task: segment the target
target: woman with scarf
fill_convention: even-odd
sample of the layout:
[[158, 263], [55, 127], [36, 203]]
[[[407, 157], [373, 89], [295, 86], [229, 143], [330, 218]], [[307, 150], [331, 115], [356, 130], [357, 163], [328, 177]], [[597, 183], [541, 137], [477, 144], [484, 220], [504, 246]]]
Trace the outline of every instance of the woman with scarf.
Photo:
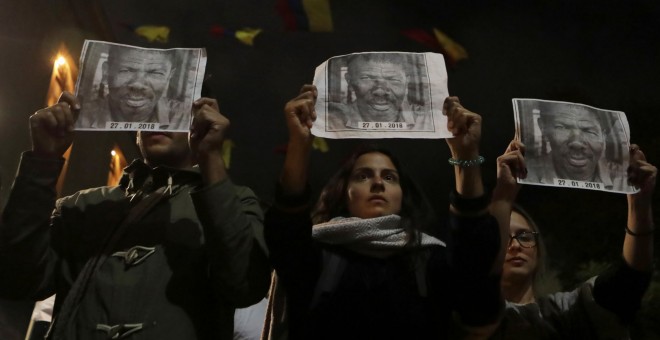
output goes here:
[[[428, 203], [393, 155], [379, 148], [363, 148], [354, 153], [326, 185], [314, 209], [309, 205], [308, 167], [312, 138], [310, 129], [316, 117], [314, 109], [317, 91], [313, 85], [304, 85], [298, 96], [287, 103], [284, 110], [289, 134], [289, 143], [274, 205], [266, 216], [265, 231], [277, 282], [271, 289], [269, 313], [264, 334], [271, 339], [439, 339], [467, 335], [478, 337], [487, 334], [498, 322], [503, 306], [499, 290], [502, 252], [501, 237], [496, 219], [488, 213], [489, 200], [481, 181], [479, 147], [482, 117], [463, 108], [456, 97], [448, 97], [442, 110], [448, 119], [448, 128], [456, 137], [447, 140], [451, 153], [450, 163], [455, 169], [456, 185], [450, 196], [449, 236], [445, 241], [436, 237], [437, 224], [425, 222], [431, 214]], [[282, 293], [286, 294], [286, 302], [281, 301]]]

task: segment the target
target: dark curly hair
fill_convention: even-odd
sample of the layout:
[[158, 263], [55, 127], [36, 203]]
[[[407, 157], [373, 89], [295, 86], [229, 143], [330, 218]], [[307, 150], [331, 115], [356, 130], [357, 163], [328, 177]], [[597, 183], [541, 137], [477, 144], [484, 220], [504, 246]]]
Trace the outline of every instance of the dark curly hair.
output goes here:
[[408, 245], [415, 245], [419, 241], [412, 230], [427, 232], [434, 221], [433, 212], [425, 196], [412, 179], [404, 170], [399, 160], [389, 151], [376, 145], [371, 144], [358, 147], [342, 165], [338, 171], [333, 175], [323, 189], [312, 213], [312, 219], [315, 224], [322, 223], [339, 216], [350, 217], [348, 209], [347, 192], [350, 177], [358, 158], [364, 154], [373, 153], [381, 153], [389, 158], [399, 174], [399, 180], [403, 195], [401, 210], [398, 214], [402, 217], [402, 226], [409, 236]]

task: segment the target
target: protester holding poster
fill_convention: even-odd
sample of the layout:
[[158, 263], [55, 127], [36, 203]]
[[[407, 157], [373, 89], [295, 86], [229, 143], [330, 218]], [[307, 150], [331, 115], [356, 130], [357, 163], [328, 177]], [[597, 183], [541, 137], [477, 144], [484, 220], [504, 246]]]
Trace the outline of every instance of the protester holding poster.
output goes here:
[[[444, 339], [454, 332], [486, 332], [496, 325], [503, 305], [499, 287], [501, 239], [497, 220], [486, 210], [489, 201], [481, 179], [479, 144], [481, 136], [481, 117], [463, 107], [457, 97], [448, 97], [443, 104], [448, 123], [446, 127], [456, 137], [447, 139], [456, 175], [449, 216], [451, 240], [446, 243], [438, 236], [438, 221], [432, 217], [429, 203], [394, 155], [380, 147], [362, 147], [352, 154], [325, 186], [314, 208], [310, 204], [310, 190], [307, 185], [309, 156], [313, 137], [310, 130], [316, 117], [314, 106], [318, 89], [306, 84], [297, 96], [286, 104], [284, 112], [289, 132], [289, 144], [278, 186], [275, 204], [265, 216], [265, 234], [273, 265], [277, 274], [277, 285], [272, 287], [266, 332], [270, 339], [291, 339]], [[277, 294], [283, 290], [286, 294], [284, 302]]]
[[[627, 178], [639, 191], [628, 195], [628, 219], [625, 225], [617, 226], [625, 236], [621, 250], [621, 259], [612, 263], [608, 267], [573, 290], [556, 292], [544, 295], [538, 291], [547, 258], [542, 231], [534, 220], [524, 209], [514, 204], [519, 188], [515, 178], [525, 179], [527, 175], [526, 168], [525, 146], [516, 139], [510, 143], [504, 154], [498, 158], [498, 181], [493, 193], [491, 208], [496, 207], [501, 211], [504, 206], [509, 206], [510, 216], [508, 244], [502, 274], [502, 291], [507, 302], [505, 315], [495, 337], [497, 339], [628, 339], [628, 328], [640, 306], [643, 297], [652, 277], [654, 232], [652, 206], [652, 196], [656, 185], [657, 168], [647, 162], [644, 154], [635, 144], [629, 149], [630, 165]], [[549, 229], [548, 219], [542, 220]], [[564, 237], [577, 237], [572, 234]]]
[[189, 107], [194, 117], [190, 132], [138, 131], [137, 141], [142, 157], [128, 165], [118, 186], [91, 188], [57, 200], [55, 186], [64, 162], [63, 154], [70, 147], [75, 133], [74, 128], [81, 106], [75, 95], [64, 92], [57, 104], [40, 110], [29, 118], [33, 149], [23, 153], [16, 178], [0, 224], [0, 297], [39, 300], [56, 293], [53, 321], [49, 339], [119, 339], [128, 337], [154, 339], [231, 339], [235, 309], [256, 303], [265, 297], [268, 286], [270, 270], [262, 233], [262, 213], [258, 200], [250, 189], [236, 185], [229, 178], [222, 155], [222, 147], [229, 122], [219, 111], [217, 102], [210, 98], [199, 98]]

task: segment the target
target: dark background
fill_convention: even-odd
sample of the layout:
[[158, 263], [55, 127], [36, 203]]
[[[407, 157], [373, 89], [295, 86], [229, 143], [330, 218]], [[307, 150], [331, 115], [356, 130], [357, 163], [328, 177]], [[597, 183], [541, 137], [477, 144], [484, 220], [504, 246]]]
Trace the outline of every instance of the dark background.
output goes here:
[[[266, 203], [272, 199], [274, 183], [282, 163], [281, 147], [286, 143], [287, 134], [281, 111], [285, 102], [296, 95], [302, 84], [311, 82], [315, 67], [332, 56], [363, 51], [396, 51], [427, 52], [429, 48], [402, 35], [401, 30], [415, 28], [430, 30], [436, 26], [466, 48], [469, 58], [448, 69], [450, 95], [458, 95], [465, 107], [484, 116], [482, 152], [488, 162], [483, 166], [486, 182], [492, 187], [495, 176], [495, 160], [513, 136], [514, 128], [511, 98], [555, 99], [578, 102], [627, 113], [633, 142], [639, 144], [653, 164], [659, 164], [660, 139], [656, 136], [660, 121], [660, 65], [660, 5], [654, 1], [510, 1], [503, 5], [487, 5], [475, 1], [387, 0], [330, 0], [334, 32], [324, 33], [286, 30], [275, 9], [275, 0], [208, 1], [60, 0], [0, 1], [0, 168], [3, 186], [0, 197], [5, 202], [21, 151], [30, 148], [27, 116], [44, 106], [54, 55], [62, 42], [77, 60], [84, 38], [150, 47], [206, 47], [208, 54], [207, 74], [212, 74], [211, 89], [223, 112], [232, 122], [230, 137], [234, 142], [230, 173], [235, 182], [251, 186]], [[620, 257], [626, 219], [626, 195], [579, 190], [524, 186], [519, 201], [538, 219], [548, 244], [551, 264], [565, 289], [597, 271], [603, 263]], [[399, 155], [429, 196], [440, 214], [445, 214], [453, 169], [447, 164], [448, 150], [443, 140], [387, 140], [382, 143]], [[64, 193], [105, 184], [112, 145], [118, 142], [129, 158], [138, 155], [128, 132], [100, 133], [77, 134]], [[330, 149], [328, 153], [313, 152], [311, 185], [317, 190], [358, 141], [352, 140], [326, 140]], [[254, 27], [263, 29], [251, 48], [232, 38], [210, 35], [212, 24], [231, 29]], [[149, 24], [170, 26], [169, 43], [151, 43], [133, 32], [132, 27]], [[660, 324], [658, 276], [645, 305], [643, 323]], [[635, 338], [652, 338], [650, 327], [642, 325]], [[660, 210], [656, 194], [655, 222]]]

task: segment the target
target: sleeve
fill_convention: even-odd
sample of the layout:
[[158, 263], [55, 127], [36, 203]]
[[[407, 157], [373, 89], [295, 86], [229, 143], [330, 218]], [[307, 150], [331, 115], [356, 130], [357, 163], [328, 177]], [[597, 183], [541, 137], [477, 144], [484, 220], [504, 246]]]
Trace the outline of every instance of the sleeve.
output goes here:
[[219, 183], [193, 191], [191, 195], [195, 210], [204, 230], [205, 246], [209, 261], [210, 274], [217, 297], [238, 307], [247, 307], [263, 299], [268, 289], [270, 278], [270, 270], [267, 251], [263, 237], [263, 215], [258, 200], [252, 191], [248, 188], [236, 186], [228, 179]]
[[266, 213], [265, 224], [265, 234], [266, 242], [269, 248], [271, 261], [278, 275], [278, 280], [287, 292], [293, 292], [287, 298], [293, 303], [310, 301], [317, 281], [320, 274], [321, 260], [320, 249], [314, 245], [312, 238], [312, 224], [310, 211], [308, 203], [309, 189], [300, 197], [282, 197], [279, 187], [276, 191], [276, 204]]
[[622, 321], [628, 323], [632, 321], [637, 311], [640, 309], [642, 298], [650, 284], [652, 272], [638, 271], [628, 266], [622, 259], [607, 269], [596, 278], [593, 289], [593, 298], [599, 305], [615, 314]]
[[492, 273], [492, 267], [499, 251], [499, 244], [500, 240], [498, 223], [492, 215], [488, 214], [477, 216], [459, 216], [451, 214], [449, 221], [450, 232], [448, 246], [448, 261], [452, 283], [451, 287], [453, 300], [452, 304], [461, 324], [470, 327], [476, 327], [490, 325], [496, 322], [500, 317], [504, 308], [504, 301], [500, 292], [501, 273]]
[[556, 337], [581, 339], [629, 339], [626, 323], [630, 321], [639, 307], [642, 296], [650, 280], [650, 273], [635, 271], [627, 266], [621, 261], [608, 269], [598, 277], [593, 278], [583, 283], [575, 290], [555, 293], [537, 299], [537, 304], [507, 306], [507, 312], [505, 317], [507, 326], [499, 328], [500, 334], [514, 334], [520, 337], [532, 330], [534, 335], [528, 338], [537, 337], [542, 333]]
[[21, 158], [18, 171], [0, 222], [0, 290], [0, 296], [13, 299], [26, 298], [37, 300], [43, 299], [54, 293], [53, 275], [58, 257], [51, 245], [51, 224], [58, 223], [60, 219], [58, 209], [53, 210], [56, 204], [56, 183], [62, 167], [64, 163], [63, 159], [54, 160], [37, 158], [30, 152], [24, 152]]
[[592, 278], [571, 291], [554, 293], [538, 299], [538, 302], [543, 319], [554, 331], [558, 336], [591, 339], [629, 339], [628, 330], [624, 322], [612, 312], [598, 304], [594, 299], [594, 283], [597, 278]]

